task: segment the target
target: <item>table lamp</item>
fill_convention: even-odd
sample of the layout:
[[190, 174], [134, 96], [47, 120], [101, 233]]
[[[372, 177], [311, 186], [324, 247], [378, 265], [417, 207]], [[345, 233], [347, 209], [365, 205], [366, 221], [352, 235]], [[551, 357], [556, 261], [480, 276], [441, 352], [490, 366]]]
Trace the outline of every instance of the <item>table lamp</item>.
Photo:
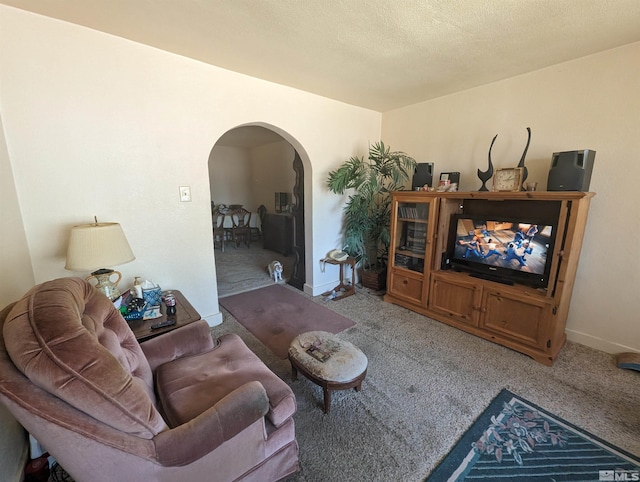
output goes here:
[[[121, 294], [116, 286], [122, 277], [122, 273], [103, 267], [124, 264], [134, 260], [135, 258], [122, 229], [119, 223], [99, 223], [95, 217], [95, 223], [74, 226], [71, 231], [67, 254], [65, 269], [75, 271], [86, 271], [95, 270], [85, 279], [89, 280], [95, 278], [98, 283], [94, 286], [112, 300], [116, 300]], [[118, 277], [114, 283], [110, 278], [115, 273]]]

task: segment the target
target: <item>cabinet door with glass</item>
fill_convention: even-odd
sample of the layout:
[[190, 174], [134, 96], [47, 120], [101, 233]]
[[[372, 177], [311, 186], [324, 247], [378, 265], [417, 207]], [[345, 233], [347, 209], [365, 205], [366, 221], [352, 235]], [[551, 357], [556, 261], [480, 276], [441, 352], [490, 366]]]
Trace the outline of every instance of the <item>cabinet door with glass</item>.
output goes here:
[[392, 211], [391, 240], [389, 258], [388, 292], [392, 295], [421, 306], [425, 305], [428, 285], [427, 280], [430, 269], [432, 229], [429, 221], [434, 218], [433, 212], [434, 207], [433, 199], [419, 194], [409, 193], [393, 193]]
[[409, 270], [419, 273], [425, 273], [425, 266], [429, 263], [427, 248], [431, 238], [430, 227], [430, 216], [431, 200], [417, 201], [402, 200], [400, 198], [392, 204], [395, 210], [394, 224], [392, 228], [392, 245], [390, 262], [392, 267]]

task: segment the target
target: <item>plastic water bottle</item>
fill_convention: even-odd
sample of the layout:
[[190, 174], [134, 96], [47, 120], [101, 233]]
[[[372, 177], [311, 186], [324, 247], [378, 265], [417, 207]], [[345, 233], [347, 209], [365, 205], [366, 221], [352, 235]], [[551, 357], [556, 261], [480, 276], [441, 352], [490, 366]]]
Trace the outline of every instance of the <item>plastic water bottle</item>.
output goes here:
[[326, 297], [324, 301], [329, 301], [334, 299], [338, 296], [337, 295], [335, 290], [331, 290], [333, 291]]

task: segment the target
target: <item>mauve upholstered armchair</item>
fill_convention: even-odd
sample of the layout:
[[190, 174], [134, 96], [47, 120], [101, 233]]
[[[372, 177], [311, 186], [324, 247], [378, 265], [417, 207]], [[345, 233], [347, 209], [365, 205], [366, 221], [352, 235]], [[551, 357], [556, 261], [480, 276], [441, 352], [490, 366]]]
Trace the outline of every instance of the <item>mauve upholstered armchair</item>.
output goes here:
[[214, 341], [206, 321], [195, 322], [139, 344], [126, 322], [108, 299], [83, 279], [65, 278], [44, 283], [33, 288], [21, 299], [0, 311], [0, 399], [17, 419], [77, 481], [268, 481], [281, 479], [298, 470], [298, 449], [294, 429], [295, 397], [289, 386], [269, 370], [236, 335], [225, 335]]

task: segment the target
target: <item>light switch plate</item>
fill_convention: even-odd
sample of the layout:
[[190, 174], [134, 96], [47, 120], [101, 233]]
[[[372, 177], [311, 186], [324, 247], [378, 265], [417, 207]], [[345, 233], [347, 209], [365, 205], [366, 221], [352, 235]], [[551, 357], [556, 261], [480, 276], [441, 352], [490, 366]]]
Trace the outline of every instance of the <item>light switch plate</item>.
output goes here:
[[191, 202], [191, 191], [189, 186], [181, 186], [179, 187], [180, 195], [180, 201], [183, 202]]

